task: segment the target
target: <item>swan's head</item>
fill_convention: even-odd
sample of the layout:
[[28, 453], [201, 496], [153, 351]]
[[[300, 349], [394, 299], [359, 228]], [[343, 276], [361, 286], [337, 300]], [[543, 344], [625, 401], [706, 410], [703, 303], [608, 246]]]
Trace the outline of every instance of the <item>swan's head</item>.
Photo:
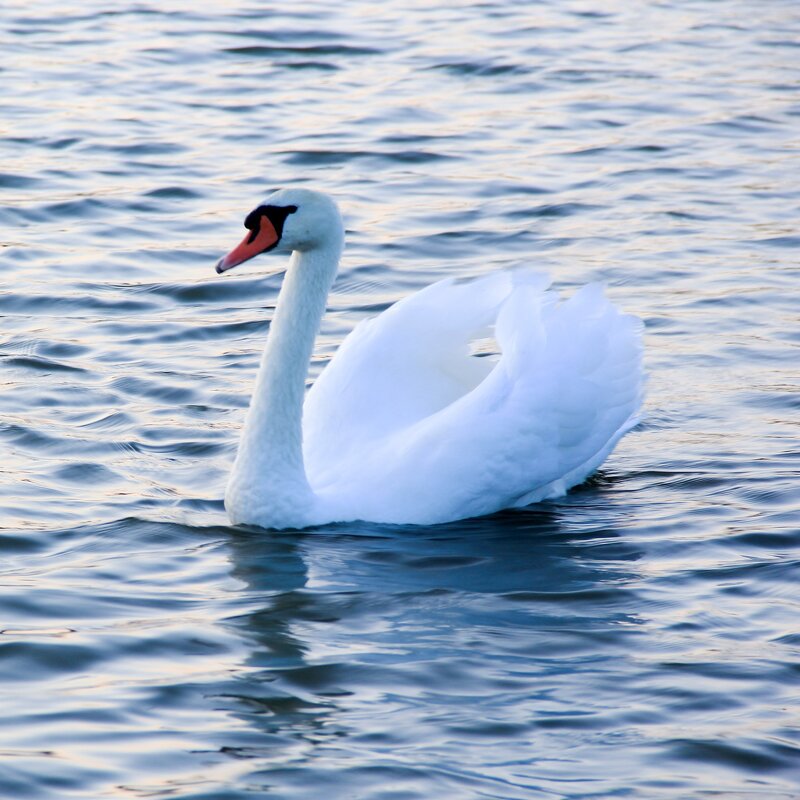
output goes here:
[[330, 245], [341, 245], [343, 234], [341, 217], [337, 206], [331, 198], [324, 194], [306, 189], [293, 188], [277, 191], [247, 215], [243, 224], [249, 231], [240, 244], [218, 262], [216, 269], [220, 274], [260, 254], [273, 251], [278, 252], [305, 251]]

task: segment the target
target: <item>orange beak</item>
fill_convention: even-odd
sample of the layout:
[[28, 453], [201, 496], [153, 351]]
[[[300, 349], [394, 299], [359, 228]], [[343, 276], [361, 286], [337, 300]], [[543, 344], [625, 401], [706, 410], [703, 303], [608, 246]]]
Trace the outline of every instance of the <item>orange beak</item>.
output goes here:
[[216, 271], [220, 274], [274, 247], [278, 242], [280, 237], [266, 213], [258, 217], [258, 228], [249, 232], [238, 246], [231, 251], [216, 264]]

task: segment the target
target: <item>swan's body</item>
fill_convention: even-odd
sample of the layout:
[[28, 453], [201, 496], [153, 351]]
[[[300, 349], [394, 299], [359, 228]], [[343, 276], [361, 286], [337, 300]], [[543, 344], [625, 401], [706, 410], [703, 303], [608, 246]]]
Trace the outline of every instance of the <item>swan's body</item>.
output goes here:
[[[277, 192], [247, 219], [252, 234], [217, 267], [220, 272], [276, 245], [294, 251], [279, 298], [225, 500], [231, 521], [271, 528], [292, 528], [357, 519], [389, 523], [432, 524], [481, 515], [561, 495], [593, 473], [638, 418], [643, 383], [639, 321], [610, 305], [597, 285], [586, 286], [565, 302], [559, 302], [545, 276], [525, 270], [497, 273], [466, 283], [443, 280], [401, 301], [377, 317], [362, 323], [349, 335], [303, 401], [308, 363], [343, 245], [343, 231], [338, 211], [329, 198], [306, 189]], [[470, 342], [493, 334], [502, 354], [496, 359], [469, 355]]]

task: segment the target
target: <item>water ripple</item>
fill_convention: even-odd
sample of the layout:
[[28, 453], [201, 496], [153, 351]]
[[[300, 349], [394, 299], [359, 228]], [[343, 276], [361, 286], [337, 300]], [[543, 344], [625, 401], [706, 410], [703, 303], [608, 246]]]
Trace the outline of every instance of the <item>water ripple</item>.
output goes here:
[[[564, 3], [310, 4], [264, 8], [234, 0], [221, 9], [43, 2], [0, 8], [3, 83], [0, 188], [1, 315], [0, 470], [0, 671], [2, 698], [0, 796], [11, 797], [310, 798], [575, 798], [798, 797], [798, 582], [797, 317], [796, 54], [800, 19], [791, 4], [634, 4], [595, 9]], [[222, 280], [213, 265], [242, 236], [242, 216], [277, 186], [314, 185], [339, 197], [347, 223], [347, 249], [311, 363], [314, 378], [355, 323], [434, 280], [529, 264], [548, 270], [560, 288], [603, 280], [615, 302], [646, 320], [649, 381], [647, 417], [592, 480], [558, 502], [426, 530], [356, 523], [291, 534], [229, 528], [221, 499], [280, 284], [281, 256]]]

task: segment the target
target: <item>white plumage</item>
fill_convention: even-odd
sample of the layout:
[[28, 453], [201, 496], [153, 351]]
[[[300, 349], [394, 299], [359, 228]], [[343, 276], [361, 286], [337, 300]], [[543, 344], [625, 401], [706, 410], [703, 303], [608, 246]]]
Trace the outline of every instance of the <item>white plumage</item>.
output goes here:
[[[295, 390], [290, 400], [275, 383], [295, 383], [305, 376], [313, 343], [342, 244], [338, 212], [329, 198], [304, 190], [287, 190], [274, 195], [263, 208], [297, 207], [287, 216], [279, 243], [295, 251], [283, 288], [225, 502], [233, 521], [272, 527], [291, 527], [358, 519], [390, 523], [432, 524], [481, 515], [561, 495], [593, 473], [638, 418], [643, 384], [640, 320], [617, 311], [597, 284], [585, 286], [564, 302], [549, 287], [547, 276], [528, 270], [504, 271], [467, 282], [441, 281], [395, 304], [377, 317], [361, 323], [345, 340], [308, 394], [302, 409], [287, 409], [304, 401]], [[473, 341], [493, 336], [500, 351], [495, 357], [470, 354]], [[340, 233], [307, 244], [315, 216], [327, 231], [333, 216]]]

